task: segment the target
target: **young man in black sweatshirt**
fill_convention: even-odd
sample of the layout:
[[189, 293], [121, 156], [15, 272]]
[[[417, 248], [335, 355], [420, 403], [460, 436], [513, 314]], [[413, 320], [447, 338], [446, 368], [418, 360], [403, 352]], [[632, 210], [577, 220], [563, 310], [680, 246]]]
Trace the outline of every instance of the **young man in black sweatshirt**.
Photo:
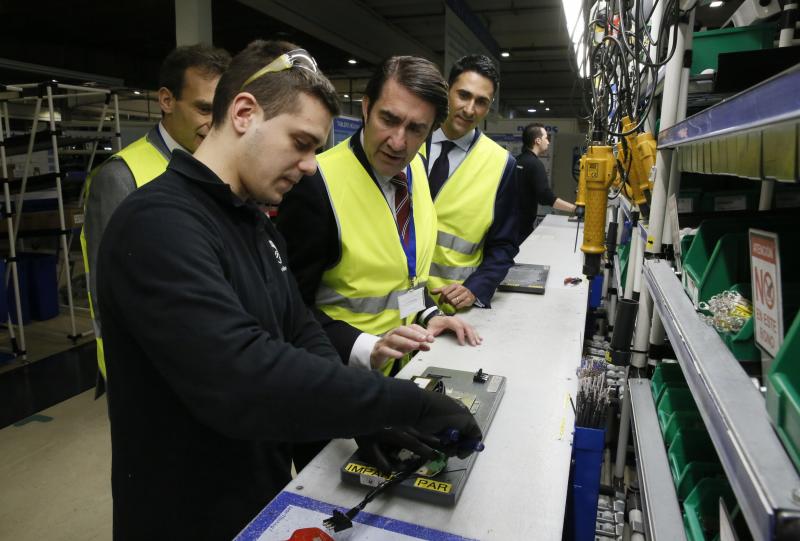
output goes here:
[[385, 378], [379, 373], [345, 366], [303, 302], [287, 265], [283, 241], [257, 203], [277, 204], [293, 185], [316, 169], [315, 151], [326, 140], [332, 116], [339, 110], [335, 92], [307, 52], [289, 43], [256, 41], [236, 56], [218, 84], [213, 105], [213, 127], [193, 156], [176, 150], [165, 173], [126, 199], [109, 222], [100, 249], [97, 279], [104, 324], [113, 461], [114, 539], [230, 539], [247, 524], [290, 479], [291, 443], [333, 438], [371, 436], [372, 440], [401, 436], [420, 455], [432, 453], [425, 436], [453, 427], [472, 439], [482, 435], [469, 411], [452, 399], [418, 389], [412, 382]]

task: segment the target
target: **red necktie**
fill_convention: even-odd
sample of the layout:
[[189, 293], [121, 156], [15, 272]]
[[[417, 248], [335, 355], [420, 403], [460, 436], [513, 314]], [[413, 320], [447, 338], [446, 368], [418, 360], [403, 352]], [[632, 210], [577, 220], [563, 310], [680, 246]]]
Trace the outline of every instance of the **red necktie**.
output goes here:
[[395, 200], [394, 204], [397, 227], [403, 245], [407, 246], [409, 239], [409, 232], [411, 203], [409, 197], [407, 185], [407, 178], [404, 172], [400, 172], [390, 180], [395, 187]]

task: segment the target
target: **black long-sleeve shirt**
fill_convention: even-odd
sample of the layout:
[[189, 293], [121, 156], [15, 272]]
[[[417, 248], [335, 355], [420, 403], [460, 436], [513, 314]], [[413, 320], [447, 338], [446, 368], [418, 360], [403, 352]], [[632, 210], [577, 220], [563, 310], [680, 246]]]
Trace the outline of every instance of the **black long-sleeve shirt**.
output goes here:
[[421, 392], [411, 382], [386, 378], [377, 373], [344, 366], [302, 300], [287, 266], [282, 238], [256, 206], [241, 202], [213, 172], [188, 154], [177, 150], [164, 175], [127, 197], [108, 223], [99, 252], [98, 285], [104, 328], [113, 460], [114, 534], [116, 539], [231, 539], [290, 479], [289, 443], [366, 434], [388, 425], [415, 424], [422, 407]]
[[550, 188], [544, 165], [532, 150], [526, 149], [516, 158], [517, 164], [517, 174], [519, 229], [519, 245], [532, 233], [539, 205], [553, 206], [557, 198]]

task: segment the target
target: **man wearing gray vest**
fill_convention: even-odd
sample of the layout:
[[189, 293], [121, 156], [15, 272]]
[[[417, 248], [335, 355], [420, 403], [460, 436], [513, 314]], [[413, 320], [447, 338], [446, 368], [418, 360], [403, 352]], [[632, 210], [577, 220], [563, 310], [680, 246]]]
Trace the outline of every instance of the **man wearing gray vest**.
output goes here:
[[85, 221], [81, 236], [81, 244], [89, 285], [89, 301], [97, 344], [98, 376], [98, 397], [104, 391], [105, 363], [95, 273], [97, 255], [102, 235], [111, 216], [120, 203], [132, 192], [164, 172], [173, 150], [177, 148], [193, 153], [210, 129], [213, 96], [219, 79], [230, 63], [230, 55], [224, 50], [199, 44], [175, 48], [165, 59], [159, 73], [158, 101], [162, 112], [162, 120], [143, 137], [129, 145], [113, 156], [90, 176], [85, 211]]

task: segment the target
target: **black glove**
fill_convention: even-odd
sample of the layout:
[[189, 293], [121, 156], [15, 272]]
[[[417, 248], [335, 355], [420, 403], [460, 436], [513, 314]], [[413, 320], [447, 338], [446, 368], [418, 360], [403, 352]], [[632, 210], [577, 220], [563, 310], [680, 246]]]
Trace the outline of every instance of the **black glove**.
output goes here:
[[360, 458], [385, 473], [397, 471], [401, 468], [394, 456], [396, 452], [402, 449], [406, 449], [427, 460], [433, 460], [439, 456], [435, 448], [441, 446], [438, 438], [420, 433], [411, 427], [387, 427], [376, 433], [365, 436], [356, 437], [355, 440], [358, 445]]
[[[452, 399], [443, 394], [426, 391], [423, 395], [424, 400], [421, 414], [414, 428], [420, 433], [437, 437], [439, 444], [436, 448], [449, 456], [457, 456], [464, 459], [477, 449], [477, 445], [483, 437], [482, 432], [475, 419], [468, 409], [461, 401]], [[457, 438], [450, 437], [449, 433], [454, 435], [453, 431], [457, 431]]]
[[423, 391], [423, 407], [419, 418], [414, 427], [388, 427], [374, 434], [355, 438], [359, 448], [359, 457], [384, 472], [391, 472], [398, 469], [396, 461], [392, 459], [392, 455], [401, 449], [406, 449], [423, 458], [430, 460], [437, 458], [437, 451], [447, 455], [465, 458], [475, 451], [481, 448], [479, 443], [482, 438], [482, 433], [473, 416], [463, 403], [436, 392]]

